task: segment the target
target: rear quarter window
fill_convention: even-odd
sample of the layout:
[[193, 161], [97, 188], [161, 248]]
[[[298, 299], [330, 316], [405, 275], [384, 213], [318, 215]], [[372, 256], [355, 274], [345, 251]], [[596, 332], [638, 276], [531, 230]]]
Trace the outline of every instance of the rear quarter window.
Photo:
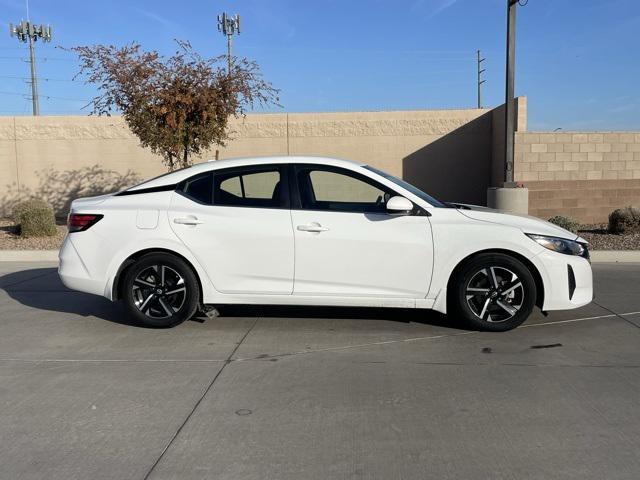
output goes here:
[[205, 204], [212, 204], [212, 186], [213, 184], [211, 172], [206, 172], [190, 178], [182, 182], [178, 189], [183, 195], [197, 202]]

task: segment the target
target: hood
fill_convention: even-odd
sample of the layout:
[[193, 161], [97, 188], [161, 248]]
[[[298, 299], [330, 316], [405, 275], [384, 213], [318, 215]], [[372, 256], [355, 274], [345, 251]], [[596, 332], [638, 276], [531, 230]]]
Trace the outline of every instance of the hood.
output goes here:
[[504, 225], [515, 227], [520, 229], [524, 233], [544, 235], [586, 242], [575, 234], [556, 225], [532, 216], [501, 212], [497, 210], [486, 207], [462, 204], [452, 204], [459, 209], [457, 210], [462, 214], [471, 219]]

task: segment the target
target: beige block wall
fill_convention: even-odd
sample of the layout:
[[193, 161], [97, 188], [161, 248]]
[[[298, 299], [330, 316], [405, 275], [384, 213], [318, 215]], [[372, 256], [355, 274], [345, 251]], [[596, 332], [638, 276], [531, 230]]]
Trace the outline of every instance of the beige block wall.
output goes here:
[[[268, 114], [249, 115], [231, 122], [232, 139], [225, 148], [218, 148], [219, 158], [271, 155], [325, 155], [362, 161], [403, 177], [443, 199], [483, 204], [491, 178], [493, 120], [490, 110], [463, 110]], [[69, 198], [89, 195], [124, 187], [130, 183], [157, 175], [166, 171], [159, 157], [141, 147], [120, 117], [4, 117], [0, 118], [0, 208], [6, 210], [16, 199], [32, 195], [43, 196], [61, 210], [68, 208]], [[214, 158], [216, 154], [214, 148], [195, 161]]]
[[18, 181], [18, 169], [16, 152], [15, 131], [15, 117], [0, 117], [0, 184], [16, 185]]
[[530, 188], [530, 213], [546, 218], [556, 215], [570, 215], [585, 223], [595, 223], [606, 222], [608, 215], [612, 210], [630, 205], [640, 206], [640, 132], [529, 132], [516, 134], [515, 178]]
[[570, 132], [564, 133], [530, 132], [516, 134], [516, 155], [515, 176], [518, 181], [608, 180], [625, 179], [640, 179], [640, 133], [632, 132], [594, 132], [590, 133]]
[[[462, 110], [269, 114], [249, 115], [231, 122], [232, 140], [218, 152], [220, 158], [268, 155], [325, 155], [362, 161], [402, 177], [441, 199], [483, 204], [487, 187], [501, 184], [504, 170], [504, 110], [502, 106], [492, 110]], [[47, 199], [62, 213], [72, 199], [119, 189], [166, 171], [161, 159], [142, 148], [120, 117], [76, 117], [0, 117], [0, 215], [19, 199], [34, 195]], [[640, 132], [526, 132], [526, 98], [518, 98], [515, 155], [515, 179], [525, 183], [531, 190], [531, 213], [546, 218], [555, 214], [572, 215], [585, 222], [606, 221], [607, 211], [631, 204], [640, 206]], [[216, 157], [215, 147], [195, 161]]]
[[249, 156], [262, 156], [287, 155], [288, 146], [288, 114], [262, 114], [260, 115], [248, 115], [240, 119], [235, 119], [230, 122], [230, 130], [231, 138], [226, 147], [215, 147], [201, 156], [200, 161], [208, 160], [215, 158], [215, 151], [219, 150], [219, 159]]

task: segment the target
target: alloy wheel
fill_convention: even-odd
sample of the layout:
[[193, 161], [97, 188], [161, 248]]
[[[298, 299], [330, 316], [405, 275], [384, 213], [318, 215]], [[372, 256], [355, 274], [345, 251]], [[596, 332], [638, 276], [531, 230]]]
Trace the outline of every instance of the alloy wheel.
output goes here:
[[496, 323], [508, 321], [516, 315], [524, 303], [525, 291], [522, 282], [514, 272], [504, 267], [490, 266], [481, 269], [472, 276], [465, 288], [465, 295], [468, 306], [474, 315], [484, 321], [492, 323]]
[[184, 303], [187, 295], [185, 280], [177, 271], [166, 265], [158, 264], [147, 267], [140, 271], [133, 281], [132, 292], [134, 303], [138, 310], [148, 317], [155, 319], [162, 319], [171, 317], [180, 310]]

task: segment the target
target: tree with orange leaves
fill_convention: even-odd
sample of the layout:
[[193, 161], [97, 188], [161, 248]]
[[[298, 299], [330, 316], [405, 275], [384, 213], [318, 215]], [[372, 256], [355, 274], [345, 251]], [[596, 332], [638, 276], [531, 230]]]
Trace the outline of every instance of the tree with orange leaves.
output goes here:
[[257, 63], [243, 58], [234, 60], [230, 72], [226, 68], [226, 56], [205, 59], [195, 52], [189, 42], [177, 41], [178, 51], [168, 59], [153, 51], [144, 51], [135, 43], [122, 47], [100, 45], [69, 48], [79, 56], [80, 70], [76, 76], [84, 77], [85, 82], [96, 85], [99, 93], [89, 104], [93, 114], [104, 115], [119, 112], [143, 146], [162, 156], [169, 171], [191, 165], [193, 155], [198, 155], [213, 145], [224, 146], [229, 137], [228, 123], [231, 116], [243, 116], [246, 110], [257, 106], [278, 105], [278, 90], [263, 78]]

